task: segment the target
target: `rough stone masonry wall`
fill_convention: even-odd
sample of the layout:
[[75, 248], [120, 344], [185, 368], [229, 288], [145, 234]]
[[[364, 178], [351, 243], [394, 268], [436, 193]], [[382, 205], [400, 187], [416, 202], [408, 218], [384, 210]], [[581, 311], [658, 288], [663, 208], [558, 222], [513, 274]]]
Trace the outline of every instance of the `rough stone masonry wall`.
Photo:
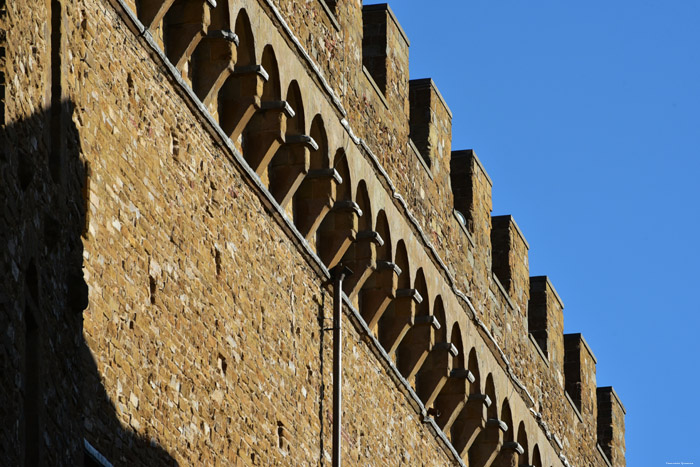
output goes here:
[[[84, 277], [89, 286], [89, 306], [84, 314], [85, 362], [84, 389], [87, 440], [114, 463], [129, 464], [134, 462], [195, 464], [220, 462], [264, 465], [294, 461], [316, 463], [330, 453], [330, 375], [329, 298], [319, 278], [262, 206], [231, 163], [188, 110], [156, 64], [107, 3], [88, 1], [71, 4], [66, 16], [66, 96], [75, 106], [70, 116], [80, 140], [79, 156], [89, 167], [87, 202], [89, 225], [84, 238]], [[346, 373], [363, 377], [346, 381], [346, 456], [371, 464], [391, 463], [400, 452], [407, 462], [441, 466], [450, 462], [406, 399], [347, 322]]]
[[[10, 3], [6, 118], [13, 125], [3, 132], [3, 197], [12, 201], [2, 214], [15, 229], [4, 229], [10, 254], [4, 256], [3, 288], [15, 294], [0, 299], [9, 327], [3, 338], [3, 351], [19, 382], [1, 389], [7, 411], [21, 408], [27, 363], [38, 359], [25, 351], [22, 303], [33, 293], [54, 311], [40, 326], [45, 349], [40, 374], [51, 396], [79, 392], [90, 395], [85, 411], [84, 437], [114, 462], [202, 463], [215, 458], [264, 465], [302, 459], [315, 463], [327, 457], [330, 447], [330, 377], [329, 296], [322, 287], [323, 277], [271, 215], [217, 141], [207, 133], [162, 69], [107, 1], [74, 1], [52, 16], [43, 2], [29, 9]], [[575, 413], [563, 396], [561, 383], [527, 338], [527, 251], [518, 246], [512, 255], [520, 286], [505, 291], [490, 279], [490, 180], [471, 160], [469, 173], [478, 179], [473, 208], [478, 226], [467, 235], [454, 217], [450, 181], [449, 111], [433, 99], [429, 109], [444, 149], [427, 171], [408, 145], [408, 46], [395, 25], [390, 30], [391, 51], [386, 96], [379, 96], [362, 69], [362, 2], [338, 1], [332, 16], [318, 2], [279, 1], [278, 7], [347, 109], [350, 125], [377, 156], [460, 288], [468, 293], [529, 392], [536, 396], [535, 409], [563, 440], [564, 452], [575, 465], [602, 464], [595, 450], [595, 422], [577, 425]], [[404, 463], [443, 465], [449, 462], [442, 445], [424, 425], [416, 408], [387, 374], [387, 368], [348, 321], [346, 325], [346, 456], [371, 464], [395, 462], [399, 455]], [[84, 433], [75, 415], [77, 397], [52, 403], [60, 408], [48, 436], [54, 448], [45, 452], [75, 454]], [[69, 271], [82, 260], [90, 293], [83, 334], [80, 322], [80, 284]], [[3, 434], [3, 446], [21, 445], [24, 428], [19, 425]], [[82, 384], [70, 366], [78, 352], [84, 357]], [[65, 162], [66, 172], [57, 178], [52, 171], [57, 156]], [[34, 288], [30, 258], [36, 259], [40, 286]], [[58, 253], [42, 250], [57, 237]], [[51, 86], [50, 76], [61, 76], [61, 86]], [[480, 351], [498, 352], [474, 340]], [[279, 57], [280, 64], [298, 57]], [[515, 416], [530, 417], [526, 409]], [[616, 405], [613, 419], [621, 419]]]

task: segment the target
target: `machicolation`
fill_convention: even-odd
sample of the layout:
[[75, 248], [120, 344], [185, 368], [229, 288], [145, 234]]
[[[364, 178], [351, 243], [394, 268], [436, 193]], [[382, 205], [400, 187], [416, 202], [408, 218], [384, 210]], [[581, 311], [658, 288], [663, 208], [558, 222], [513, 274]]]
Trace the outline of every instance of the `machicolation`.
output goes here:
[[[2, 465], [328, 465], [336, 452], [346, 465], [625, 466], [624, 408], [612, 387], [596, 387], [596, 358], [581, 334], [563, 334], [563, 304], [549, 277], [529, 277], [528, 243], [512, 216], [491, 216], [492, 181], [474, 151], [451, 149], [452, 113], [432, 79], [408, 80], [409, 40], [388, 5], [362, 6], [359, 0], [4, 0], [0, 6], [0, 148], [0, 196], [2, 200], [2, 341], [3, 381], [0, 392], [5, 425], [0, 440]], [[340, 282], [336, 273], [341, 266], [353, 271]], [[343, 412], [333, 411], [341, 387]]]

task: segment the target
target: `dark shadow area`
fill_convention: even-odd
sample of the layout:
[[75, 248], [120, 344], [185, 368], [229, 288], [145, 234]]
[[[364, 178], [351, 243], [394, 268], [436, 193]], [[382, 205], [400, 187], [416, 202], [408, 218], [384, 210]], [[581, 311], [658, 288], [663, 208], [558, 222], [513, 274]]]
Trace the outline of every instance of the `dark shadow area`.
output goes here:
[[[177, 465], [174, 459], [154, 441], [148, 440], [121, 424], [116, 408], [103, 385], [101, 376], [83, 335], [83, 311], [88, 308], [88, 287], [83, 276], [83, 236], [87, 231], [89, 169], [81, 157], [79, 130], [73, 122], [74, 106], [73, 102], [60, 102], [60, 108], [48, 109], [0, 127], [0, 336], [0, 418], [4, 423], [0, 436], [0, 465], [105, 465], [104, 459], [113, 465]], [[96, 450], [86, 447], [84, 439]]]

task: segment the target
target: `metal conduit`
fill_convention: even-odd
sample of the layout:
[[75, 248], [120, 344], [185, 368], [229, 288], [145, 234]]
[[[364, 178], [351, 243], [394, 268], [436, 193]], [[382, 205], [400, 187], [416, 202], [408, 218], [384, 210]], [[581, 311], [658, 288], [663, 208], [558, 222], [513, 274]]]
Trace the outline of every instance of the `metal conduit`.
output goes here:
[[342, 415], [342, 284], [345, 277], [351, 275], [352, 271], [341, 264], [331, 270], [334, 283], [333, 290], [333, 327], [334, 331], [333, 348], [333, 441], [332, 467], [341, 467], [341, 437]]

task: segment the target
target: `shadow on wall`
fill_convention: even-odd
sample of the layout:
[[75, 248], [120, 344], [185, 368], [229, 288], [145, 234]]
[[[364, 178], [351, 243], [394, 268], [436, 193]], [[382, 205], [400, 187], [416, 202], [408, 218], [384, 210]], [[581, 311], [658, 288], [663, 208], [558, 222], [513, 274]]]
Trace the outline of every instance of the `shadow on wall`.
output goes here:
[[[3, 376], [0, 380], [0, 419], [7, 422], [0, 434], [0, 456], [2, 465], [105, 465], [104, 459], [113, 465], [178, 465], [173, 457], [153, 441], [144, 438], [122, 424], [115, 406], [101, 382], [101, 376], [83, 336], [83, 311], [88, 307], [88, 288], [83, 278], [83, 236], [86, 231], [88, 168], [81, 158], [79, 130], [74, 121], [74, 103], [63, 102], [58, 106], [12, 123], [0, 122], [0, 273], [0, 363]], [[86, 439], [101, 455], [84, 445]]]

